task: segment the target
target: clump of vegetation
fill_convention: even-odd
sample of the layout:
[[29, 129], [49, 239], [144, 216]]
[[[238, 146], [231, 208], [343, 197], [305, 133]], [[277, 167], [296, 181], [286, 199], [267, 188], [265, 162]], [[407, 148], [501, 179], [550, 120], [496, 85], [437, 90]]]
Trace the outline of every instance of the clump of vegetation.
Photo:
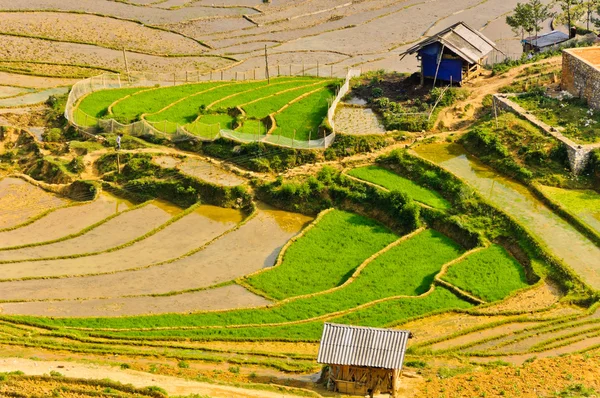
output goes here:
[[560, 99], [548, 97], [538, 89], [527, 94], [512, 98], [513, 101], [517, 103], [543, 121], [552, 126], [562, 128], [561, 133], [571, 139], [582, 144], [594, 143], [600, 141], [600, 112], [590, 108], [585, 100], [577, 98], [564, 98]]
[[451, 105], [460, 100], [468, 98], [469, 93], [466, 89], [454, 87], [449, 88], [443, 87], [435, 87], [431, 89], [423, 87], [417, 87], [420, 83], [418, 76], [414, 75], [410, 76], [396, 73], [388, 73], [384, 71], [368, 72], [352, 81], [352, 92], [357, 96], [366, 100], [381, 117], [386, 130], [400, 130], [412, 132], [429, 131], [433, 126], [441, 109]]
[[62, 132], [60, 128], [51, 128], [43, 132], [42, 135], [42, 139], [46, 142], [58, 142], [63, 140], [63, 136]]
[[386, 169], [376, 166], [366, 166], [350, 170], [348, 174], [361, 179], [367, 181], [380, 185], [390, 190], [396, 190], [405, 193], [415, 200], [433, 207], [443, 209], [448, 209], [450, 205], [441, 195], [434, 191], [422, 187], [410, 180], [402, 177]]
[[489, 164], [506, 175], [524, 182], [528, 182], [535, 178], [550, 185], [577, 184], [577, 181], [572, 179], [570, 175], [566, 148], [560, 142], [545, 134], [528, 122], [511, 113], [504, 113], [498, 116], [498, 125], [491, 115], [483, 117], [473, 126], [471, 130], [460, 139], [460, 143], [470, 152], [474, 153], [483, 161]]

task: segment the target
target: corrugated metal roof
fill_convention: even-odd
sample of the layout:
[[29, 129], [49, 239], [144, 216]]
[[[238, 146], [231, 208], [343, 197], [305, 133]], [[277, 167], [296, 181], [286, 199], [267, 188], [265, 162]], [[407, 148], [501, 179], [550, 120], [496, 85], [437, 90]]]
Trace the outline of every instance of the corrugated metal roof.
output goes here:
[[550, 46], [558, 44], [563, 42], [569, 40], [569, 35], [565, 33], [558, 31], [554, 31], [542, 35], [538, 35], [537, 40], [534, 36], [532, 37], [524, 38], [523, 42], [530, 44], [536, 47], [541, 48]]
[[388, 369], [401, 369], [410, 332], [403, 330], [385, 329], [344, 325], [325, 323], [317, 360], [319, 363], [328, 364], [374, 367]]
[[492, 51], [496, 46], [494, 42], [490, 40], [478, 31], [470, 27], [463, 22], [459, 22], [408, 49], [406, 53], [412, 54], [429, 45], [438, 42], [444, 45], [460, 57], [472, 63], [476, 63]]

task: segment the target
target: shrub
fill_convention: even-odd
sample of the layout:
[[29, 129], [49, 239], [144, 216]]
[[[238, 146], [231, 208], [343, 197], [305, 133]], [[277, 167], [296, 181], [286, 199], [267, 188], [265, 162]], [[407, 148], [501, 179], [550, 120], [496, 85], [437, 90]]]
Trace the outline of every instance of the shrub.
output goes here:
[[63, 137], [61, 129], [57, 128], [53, 128], [46, 130], [42, 135], [43, 141], [48, 142], [57, 142], [62, 141]]

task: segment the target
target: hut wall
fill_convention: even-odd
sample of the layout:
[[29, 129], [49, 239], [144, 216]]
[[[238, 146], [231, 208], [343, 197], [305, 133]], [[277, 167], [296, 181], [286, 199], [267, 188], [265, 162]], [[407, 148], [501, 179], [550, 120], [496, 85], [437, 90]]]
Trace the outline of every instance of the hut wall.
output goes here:
[[393, 370], [387, 369], [363, 367], [339, 365], [330, 365], [329, 382], [329, 386], [338, 392], [346, 394], [359, 395], [363, 396], [369, 393], [392, 393], [398, 388], [399, 382], [399, 372]]

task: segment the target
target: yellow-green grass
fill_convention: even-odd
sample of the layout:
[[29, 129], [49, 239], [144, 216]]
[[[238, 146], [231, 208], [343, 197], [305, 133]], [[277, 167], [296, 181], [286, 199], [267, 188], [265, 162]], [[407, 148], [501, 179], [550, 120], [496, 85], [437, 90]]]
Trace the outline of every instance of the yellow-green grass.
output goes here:
[[261, 119], [271, 114], [276, 112], [295, 99], [320, 87], [325, 87], [331, 84], [332, 80], [326, 80], [318, 85], [314, 85], [304, 86], [285, 92], [280, 93], [275, 96], [262, 99], [258, 101], [242, 106], [242, 109], [246, 112], [247, 116], [252, 118]]
[[225, 82], [205, 82], [200, 83], [181, 85], [169, 87], [162, 87], [152, 90], [140, 92], [115, 104], [112, 109], [113, 115], [108, 115], [123, 123], [130, 123], [140, 119], [142, 114], [148, 114], [157, 112], [176, 101], [183, 98], [214, 87], [225, 84]]
[[[161, 121], [165, 120], [182, 125], [193, 122], [198, 116], [201, 107], [207, 107], [216, 101], [221, 100], [231, 95], [268, 86], [267, 81], [252, 81], [248, 82], [227, 82], [221, 86], [184, 100], [158, 113], [147, 112], [146, 119], [150, 121]], [[270, 84], [288, 81], [291, 78], [278, 78]]]
[[329, 106], [329, 102], [334, 96], [334, 92], [329, 88], [324, 88], [292, 104], [275, 116], [277, 127], [273, 133], [275, 135], [280, 135], [302, 141], [306, 141], [310, 139], [324, 138], [319, 135], [319, 127], [323, 122], [326, 117]]
[[259, 136], [260, 135], [265, 135], [267, 130], [266, 126], [259, 120], [250, 119], [246, 119], [241, 126], [236, 129], [236, 130], [246, 134], [251, 134]]
[[421, 186], [410, 180], [400, 176], [384, 168], [376, 166], [366, 166], [364, 167], [356, 168], [349, 171], [348, 174], [355, 177], [381, 186], [391, 191], [399, 191], [405, 193], [415, 200], [429, 206], [441, 209], [448, 209], [451, 207], [449, 202], [444, 199], [441, 195], [436, 192]]
[[[114, 328], [121, 329], [143, 327], [208, 326], [256, 325], [306, 320], [337, 312], [351, 310], [356, 307], [381, 299], [400, 296], [418, 296], [429, 290], [435, 276], [444, 264], [458, 257], [463, 252], [460, 246], [445, 236], [433, 230], [426, 230], [398, 244], [367, 265], [353, 281], [341, 288], [318, 295], [299, 298], [272, 307], [201, 313], [191, 315], [179, 314], [168, 314], [153, 316], [114, 318], [60, 319], [43, 319], [37, 320], [27, 317], [21, 317], [33, 322], [42, 322], [49, 325], [100, 328]], [[327, 264], [331, 259], [327, 257], [315, 264], [315, 269], [323, 271], [307, 278], [304, 283], [309, 284], [318, 277], [326, 276]], [[365, 250], [363, 257], [368, 257], [370, 252]], [[414, 297], [415, 301], [423, 299]], [[293, 280], [292, 287], [297, 282]], [[286, 283], [283, 279], [282, 286]]]
[[587, 225], [600, 232], [600, 194], [592, 190], [574, 190], [544, 186], [540, 186], [540, 188], [548, 197], [557, 202], [576, 216], [580, 218]]
[[275, 81], [270, 84], [264, 85], [248, 92], [242, 92], [229, 98], [224, 99], [214, 104], [212, 107], [216, 109], [228, 109], [261, 98], [270, 96], [289, 89], [307, 86], [315, 83], [323, 79], [316, 80], [316, 78], [295, 78], [291, 80]]
[[82, 100], [78, 106], [80, 110], [95, 118], [101, 118], [107, 115], [109, 106], [114, 102], [122, 98], [135, 93], [146, 88], [139, 87], [134, 88], [130, 88], [110, 89], [98, 91], [87, 96]]
[[[93, 336], [103, 336], [118, 339], [170, 340], [175, 339], [208, 340], [274, 340], [297, 341], [318, 341], [321, 337], [324, 319], [298, 324], [266, 326], [257, 325], [250, 327], [186, 330], [166, 330], [93, 332]], [[337, 323], [377, 327], [389, 327], [417, 317], [442, 311], [469, 308], [473, 305], [461, 299], [448, 290], [442, 287], [436, 287], [432, 293], [423, 297], [393, 299], [377, 303], [371, 306], [354, 311], [347, 314], [327, 319], [324, 321]], [[86, 334], [81, 331], [77, 334]]]
[[504, 298], [514, 291], [528, 286], [523, 266], [501, 246], [493, 245], [470, 255], [458, 263], [451, 266], [443, 277], [444, 280], [488, 302], [500, 300]]
[[209, 125], [218, 124], [221, 129], [233, 129], [233, 123], [234, 119], [230, 115], [221, 113], [216, 114], [205, 114], [200, 116], [197, 122]]
[[291, 245], [284, 254], [282, 265], [250, 278], [246, 281], [255, 288], [266, 292], [269, 296], [279, 299], [322, 291], [342, 284], [363, 261], [398, 238], [394, 233], [375, 221], [356, 214], [338, 210], [334, 210], [326, 215], [311, 229], [306, 234]]

